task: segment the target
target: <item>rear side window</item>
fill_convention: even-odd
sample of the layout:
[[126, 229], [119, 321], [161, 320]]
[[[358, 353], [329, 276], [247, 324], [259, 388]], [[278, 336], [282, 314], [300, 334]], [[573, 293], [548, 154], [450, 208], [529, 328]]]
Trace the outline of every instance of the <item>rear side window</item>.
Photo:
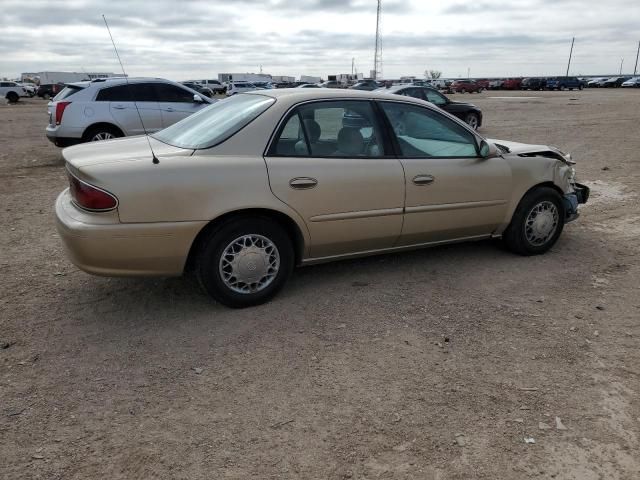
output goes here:
[[105, 88], [99, 91], [95, 101], [129, 102], [132, 102], [134, 97], [136, 102], [156, 102], [157, 98], [153, 83], [136, 83], [134, 84], [126, 84]]
[[344, 101], [325, 101], [301, 105], [290, 115], [271, 147], [269, 154], [279, 156], [309, 156], [318, 158], [327, 157], [352, 158], [361, 157], [381, 157], [384, 153], [376, 118], [370, 102], [346, 100]]

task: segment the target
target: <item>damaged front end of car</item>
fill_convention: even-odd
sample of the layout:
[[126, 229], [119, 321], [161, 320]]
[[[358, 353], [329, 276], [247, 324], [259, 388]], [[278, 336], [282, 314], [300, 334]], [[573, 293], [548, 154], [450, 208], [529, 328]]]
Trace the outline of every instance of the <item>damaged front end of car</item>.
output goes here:
[[523, 158], [536, 158], [552, 160], [558, 161], [553, 163], [555, 168], [553, 174], [554, 183], [562, 187], [563, 193], [563, 201], [565, 209], [565, 223], [571, 222], [579, 217], [578, 206], [587, 202], [590, 194], [590, 190], [588, 186], [577, 182], [576, 177], [576, 172], [574, 166], [576, 162], [572, 159], [571, 154], [563, 152], [559, 147], [551, 145], [531, 145], [513, 142], [507, 142], [499, 140], [494, 142], [503, 154], [508, 154]]

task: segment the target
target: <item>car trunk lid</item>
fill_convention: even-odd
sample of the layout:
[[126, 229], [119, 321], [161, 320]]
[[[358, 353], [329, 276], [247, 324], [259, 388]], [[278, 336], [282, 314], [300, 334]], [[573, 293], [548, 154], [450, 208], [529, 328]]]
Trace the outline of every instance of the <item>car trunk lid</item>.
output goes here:
[[161, 161], [163, 157], [189, 156], [193, 154], [194, 150], [175, 147], [161, 142], [151, 137], [147, 140], [143, 134], [139, 136], [122, 138], [113, 140], [93, 142], [78, 145], [64, 149], [62, 153], [65, 160], [71, 167], [80, 170], [98, 164], [144, 161], [152, 162], [152, 156], [150, 145], [156, 157]]

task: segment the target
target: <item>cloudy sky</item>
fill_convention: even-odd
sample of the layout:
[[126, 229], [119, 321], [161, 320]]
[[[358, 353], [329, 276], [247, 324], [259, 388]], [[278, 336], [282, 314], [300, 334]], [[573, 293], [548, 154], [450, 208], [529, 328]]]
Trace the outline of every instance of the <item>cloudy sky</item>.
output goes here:
[[[106, 14], [128, 74], [161, 76], [177, 80], [212, 77], [221, 72], [257, 72], [262, 64], [263, 71], [276, 75], [320, 75], [351, 72], [351, 62], [354, 57], [356, 68], [367, 76], [373, 64], [376, 0], [63, 0], [49, 1], [27, 0], [0, 0], [0, 77], [17, 77], [20, 73], [50, 70], [91, 71], [120, 71], [100, 14]], [[640, 0], [383, 0], [382, 41], [382, 77], [389, 78], [410, 75], [422, 76], [425, 69], [441, 70], [445, 77], [474, 76], [518, 76], [564, 74], [572, 36], [576, 37], [571, 74], [617, 73], [624, 56], [624, 71], [633, 72], [640, 31]]]

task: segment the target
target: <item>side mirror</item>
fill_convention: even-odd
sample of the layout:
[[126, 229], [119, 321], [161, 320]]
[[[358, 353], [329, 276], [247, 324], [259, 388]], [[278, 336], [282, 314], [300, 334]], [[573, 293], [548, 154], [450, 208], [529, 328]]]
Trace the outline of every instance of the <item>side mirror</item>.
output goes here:
[[204, 101], [200, 95], [196, 94], [194, 94], [193, 98], [193, 102], [196, 103], [203, 103]]
[[482, 140], [480, 144], [480, 150], [479, 152], [481, 157], [486, 158], [487, 158], [492, 154], [491, 149], [488, 143], [484, 140]]

